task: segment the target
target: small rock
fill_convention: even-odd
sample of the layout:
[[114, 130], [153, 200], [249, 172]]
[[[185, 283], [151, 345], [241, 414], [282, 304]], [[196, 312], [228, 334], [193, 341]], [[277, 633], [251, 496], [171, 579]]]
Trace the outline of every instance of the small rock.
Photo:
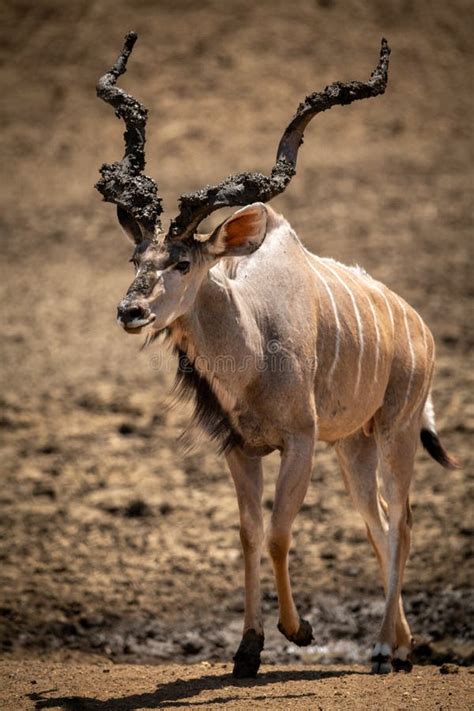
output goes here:
[[95, 627], [100, 627], [104, 624], [104, 620], [102, 616], [98, 615], [93, 615], [89, 616], [83, 616], [79, 618], [79, 625], [85, 629], [91, 629]]
[[41, 454], [48, 455], [58, 453], [59, 450], [57, 446], [53, 443], [46, 443], [38, 448], [38, 452]]
[[149, 506], [143, 500], [139, 499], [135, 499], [129, 503], [124, 512], [126, 517], [133, 518], [141, 518], [151, 516], [152, 512]]
[[124, 422], [118, 428], [118, 433], [124, 436], [129, 436], [135, 432], [135, 428], [132, 423]]
[[186, 637], [181, 644], [182, 649], [185, 654], [192, 655], [198, 654], [202, 650], [204, 646], [203, 642], [200, 636], [196, 633], [189, 633]]
[[456, 674], [460, 671], [457, 665], [452, 663], [443, 663], [438, 671], [442, 674]]
[[40, 481], [36, 482], [33, 488], [32, 494], [39, 497], [44, 496], [52, 500], [56, 500], [56, 494], [55, 490], [52, 486], [45, 482]]
[[167, 502], [164, 502], [160, 505], [159, 510], [161, 515], [167, 515], [173, 511], [173, 508], [171, 504]]

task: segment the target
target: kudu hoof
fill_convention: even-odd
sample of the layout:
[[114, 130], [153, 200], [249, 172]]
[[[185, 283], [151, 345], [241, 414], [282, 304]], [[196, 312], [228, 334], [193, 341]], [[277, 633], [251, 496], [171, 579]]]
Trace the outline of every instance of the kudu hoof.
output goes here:
[[389, 656], [380, 654], [376, 657], [372, 657], [372, 674], [387, 674], [392, 671], [391, 660]]
[[310, 624], [307, 620], [300, 618], [300, 622], [298, 630], [295, 634], [289, 635], [286, 633], [280, 622], [278, 624], [278, 630], [291, 642], [299, 646], [307, 646], [311, 644], [314, 640], [312, 628]]
[[377, 674], [389, 674], [392, 670], [392, 647], [387, 643], [377, 643], [374, 648], [371, 659], [372, 667], [372, 673]]
[[242, 638], [241, 642], [237, 651], [233, 658], [234, 662], [233, 677], [241, 679], [246, 678], [252, 678], [256, 677], [261, 661], [260, 654], [263, 649], [264, 643], [264, 635], [257, 633], [253, 628], [245, 632]]
[[380, 652], [372, 655], [371, 659], [372, 667], [372, 674], [389, 674], [392, 670], [392, 658], [390, 654], [387, 654]]
[[413, 664], [408, 655], [406, 658], [401, 658], [394, 656], [391, 661], [393, 672], [401, 672], [410, 673], [413, 668]]
[[410, 673], [413, 668], [413, 663], [411, 659], [411, 653], [415, 645], [415, 641], [412, 637], [410, 643], [407, 645], [399, 645], [395, 651], [391, 662], [393, 671], [396, 672], [401, 672]]

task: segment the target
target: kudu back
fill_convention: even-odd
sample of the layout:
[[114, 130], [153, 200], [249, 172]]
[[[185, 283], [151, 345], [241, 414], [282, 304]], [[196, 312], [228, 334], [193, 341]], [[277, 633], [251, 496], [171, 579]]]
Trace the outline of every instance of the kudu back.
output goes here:
[[[401, 600], [403, 573], [410, 546], [411, 515], [408, 495], [419, 437], [430, 454], [447, 469], [459, 465], [443, 448], [436, 433], [430, 392], [434, 362], [434, 339], [419, 315], [400, 297], [362, 271], [308, 253], [285, 218], [264, 204], [285, 189], [295, 172], [297, 155], [307, 123], [317, 114], [332, 107], [385, 93], [390, 49], [382, 39], [379, 63], [368, 82], [335, 83], [307, 97], [285, 130], [271, 174], [244, 173], [180, 198], [179, 212], [165, 232], [160, 219], [162, 208], [155, 181], [143, 174], [147, 109], [117, 86], [137, 37], [129, 32], [114, 67], [98, 81], [97, 95], [113, 106], [126, 125], [124, 159], [102, 166], [98, 188], [105, 200], [116, 204], [119, 222], [134, 246], [132, 259], [137, 274], [118, 308], [117, 321], [129, 334], [146, 330], [149, 343], [162, 333], [178, 355], [177, 385], [181, 394], [195, 397], [195, 418], [220, 445], [235, 484], [240, 514], [240, 528], [245, 564], [245, 614], [242, 640], [234, 658], [234, 676], [256, 676], [264, 641], [260, 596], [260, 562], [264, 540], [262, 509], [262, 457], [277, 449], [281, 454], [281, 465], [266, 540], [273, 564], [279, 604], [279, 630], [296, 645], [309, 645], [313, 639], [311, 625], [300, 617], [293, 601], [288, 567], [291, 527], [306, 493], [311, 474], [315, 441], [333, 443], [348, 493], [365, 522], [369, 539], [378, 559], [386, 599], [383, 619], [372, 657], [373, 671], [410, 670], [412, 638]], [[212, 212], [226, 206], [242, 206], [210, 234], [197, 234], [198, 225]]]

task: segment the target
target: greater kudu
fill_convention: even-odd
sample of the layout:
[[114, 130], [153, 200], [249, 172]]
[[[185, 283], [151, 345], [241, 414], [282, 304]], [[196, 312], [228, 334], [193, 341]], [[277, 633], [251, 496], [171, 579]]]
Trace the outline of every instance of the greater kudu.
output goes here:
[[[306, 646], [312, 642], [312, 627], [298, 615], [292, 596], [288, 567], [291, 527], [308, 489], [316, 439], [334, 444], [348, 492], [364, 520], [379, 563], [386, 594], [385, 613], [372, 658], [374, 672], [410, 669], [411, 634], [401, 603], [402, 576], [409, 549], [411, 521], [409, 491], [418, 439], [445, 468], [458, 465], [443, 449], [436, 434], [430, 392], [434, 358], [433, 338], [420, 317], [404, 300], [360, 270], [309, 254], [284, 218], [263, 204], [285, 189], [295, 172], [297, 154], [306, 125], [320, 111], [385, 92], [390, 49], [383, 39], [379, 63], [368, 82], [337, 83], [307, 97], [284, 132], [270, 176], [254, 173], [235, 175], [221, 183], [181, 197], [179, 213], [165, 233], [160, 222], [161, 203], [155, 182], [143, 174], [146, 108], [115, 85], [124, 70], [137, 36], [129, 33], [114, 67], [98, 81], [98, 95], [113, 106], [126, 125], [125, 154], [121, 161], [102, 166], [98, 188], [105, 200], [117, 204], [118, 220], [134, 244], [133, 261], [137, 273], [118, 309], [118, 322], [127, 332], [138, 333], [146, 326], [151, 340], [162, 331], [178, 353], [178, 382], [182, 390], [195, 393], [196, 419], [221, 443], [237, 492], [245, 566], [245, 617], [242, 641], [235, 656], [234, 674], [239, 677], [256, 675], [264, 640], [260, 600], [260, 563], [264, 534], [262, 514], [262, 457], [277, 449], [282, 454], [267, 542], [274, 568], [279, 604], [279, 630], [293, 643]], [[196, 234], [200, 221], [220, 207], [245, 205], [210, 234]]]

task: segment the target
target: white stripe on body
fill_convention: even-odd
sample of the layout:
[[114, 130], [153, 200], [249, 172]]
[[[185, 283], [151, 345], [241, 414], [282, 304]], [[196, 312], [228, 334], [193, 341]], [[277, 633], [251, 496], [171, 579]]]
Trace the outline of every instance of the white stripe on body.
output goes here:
[[376, 281], [370, 278], [370, 281], [368, 281], [368, 285], [378, 293], [382, 296], [386, 305], [391, 325], [392, 333], [392, 339], [395, 334], [395, 327], [393, 313], [389, 302], [386, 295], [382, 289], [378, 286]]
[[[399, 303], [403, 312], [404, 322], [411, 359], [411, 369], [403, 410], [403, 412], [406, 408], [411, 394], [416, 365], [416, 357], [414, 348], [412, 335], [410, 332], [406, 307], [397, 295], [394, 295]], [[395, 334], [395, 326], [393, 312], [389, 301], [381, 286], [367, 274], [367, 285], [381, 295], [386, 305], [390, 320], [392, 331], [393, 338]], [[428, 347], [425, 325], [420, 315], [415, 310], [415, 313], [420, 323], [423, 339], [424, 351], [426, 356]], [[426, 389], [422, 387], [421, 391], [413, 411], [416, 412], [426, 393]], [[375, 319], [375, 313], [371, 304], [372, 311]]]
[[[364, 289], [364, 295], [368, 302], [373, 318], [376, 337], [374, 374], [374, 381], [378, 382], [378, 369], [380, 354], [380, 333], [377, 316], [372, 300], [369, 294]], [[360, 279], [355, 278], [357, 274], [360, 277], [365, 277], [364, 285], [373, 280], [367, 273], [358, 268], [356, 270], [350, 267], [346, 267], [348, 275], [357, 285], [360, 285]], [[393, 317], [390, 310], [390, 315]]]
[[332, 363], [327, 376], [329, 384], [330, 383], [334, 374], [339, 356], [340, 346], [340, 338], [341, 326], [336, 303], [332, 292], [326, 280], [311, 262], [308, 256], [307, 250], [304, 250], [305, 257], [309, 266], [315, 273], [324, 286], [330, 300], [336, 324], [336, 338], [334, 354]]
[[376, 335], [376, 349], [375, 356], [374, 379], [376, 383], [378, 380], [378, 370], [380, 351], [380, 332], [378, 324], [377, 317], [374, 306], [370, 297], [367, 293], [366, 296], [373, 316]]
[[356, 382], [354, 394], [357, 394], [359, 387], [361, 378], [362, 366], [362, 360], [364, 352], [364, 335], [362, 322], [355, 298], [351, 290], [335, 270], [328, 265], [323, 259], [318, 258], [318, 261], [329, 271], [333, 274], [349, 295], [352, 302], [353, 307], [358, 329], [359, 341], [359, 350]]
[[423, 342], [425, 354], [427, 353], [427, 342], [425, 325], [421, 317], [418, 313], [419, 312], [415, 311], [417, 317], [420, 323], [420, 325], [423, 337]]

